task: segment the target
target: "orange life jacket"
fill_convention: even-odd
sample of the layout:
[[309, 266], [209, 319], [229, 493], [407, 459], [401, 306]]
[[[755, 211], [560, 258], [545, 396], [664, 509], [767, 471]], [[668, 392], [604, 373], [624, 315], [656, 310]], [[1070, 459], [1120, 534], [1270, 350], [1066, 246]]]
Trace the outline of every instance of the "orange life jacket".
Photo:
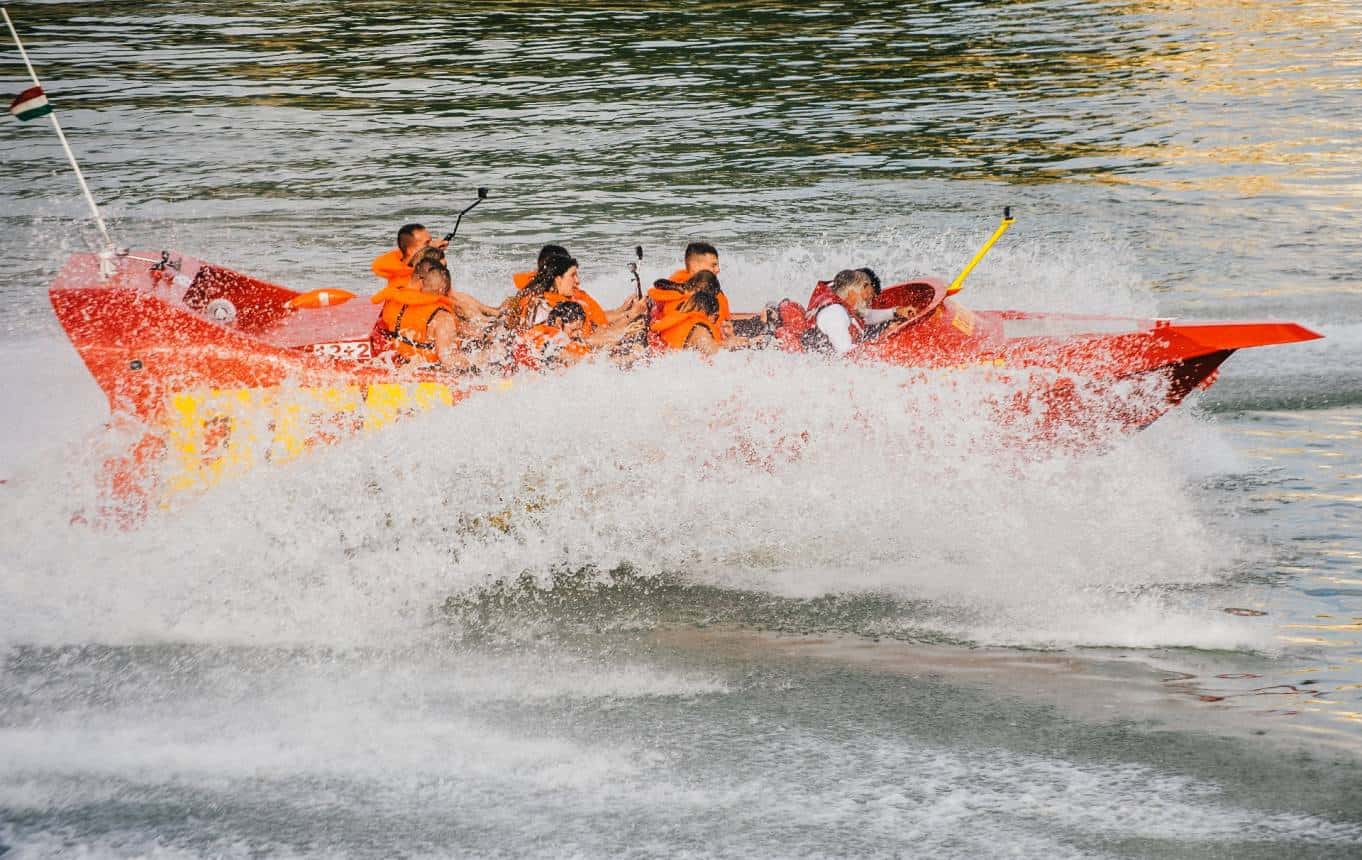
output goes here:
[[675, 306], [685, 299], [688, 294], [681, 290], [656, 285], [647, 291], [647, 297], [651, 300], [655, 314], [655, 318], [670, 312]]
[[572, 364], [591, 353], [591, 347], [582, 341], [571, 339], [558, 327], [545, 324], [535, 326], [525, 333], [522, 339], [526, 349], [517, 351], [516, 360], [523, 365], [536, 368], [546, 362], [557, 361], [564, 364]]
[[646, 294], [648, 301], [648, 327], [646, 335], [649, 346], [654, 349], [661, 350], [666, 347], [657, 331], [653, 327], [655, 323], [676, 310], [677, 305], [685, 298], [687, 294], [678, 289], [662, 286], [668, 282], [660, 279]]
[[536, 353], [542, 353], [552, 342], [561, 336], [562, 332], [559, 328], [545, 324], [538, 324], [525, 333], [525, 340]]
[[385, 287], [406, 287], [414, 269], [406, 264], [403, 253], [400, 249], [395, 248], [375, 258], [371, 266], [372, 271], [379, 277], [386, 281]]
[[536, 271], [513, 273], [512, 278], [516, 290], [524, 289], [534, 278], [537, 273]]
[[661, 347], [673, 349], [684, 349], [691, 333], [698, 326], [707, 327], [716, 342], [722, 343], [723, 339], [719, 326], [703, 313], [696, 311], [682, 311], [673, 309], [659, 317], [650, 324], [650, 332], [656, 335]]
[[569, 300], [577, 303], [585, 310], [588, 332], [592, 326], [604, 326], [608, 322], [606, 313], [596, 300], [584, 291], [577, 289], [568, 297], [552, 291], [544, 293], [544, 298], [551, 308]]
[[533, 326], [533, 317], [540, 315], [536, 304], [542, 300], [547, 306], [547, 297], [522, 291], [508, 297], [501, 305], [501, 312], [506, 320], [507, 327], [516, 331], [524, 331]]
[[586, 330], [589, 334], [594, 326], [605, 326], [608, 321], [604, 311], [595, 299], [583, 291], [577, 289], [572, 296], [566, 296], [550, 291], [538, 296], [522, 293], [511, 296], [509, 300], [512, 304], [512, 324], [514, 328], [525, 329], [531, 326], [534, 302], [541, 299], [550, 308], [567, 301], [577, 302], [583, 309], [586, 315]]
[[[731, 317], [730, 308], [726, 294], [722, 290], [715, 295], [719, 305], [719, 322], [727, 322]], [[685, 284], [694, 274], [683, 268], [673, 273], [666, 279], [677, 284]], [[660, 289], [656, 286], [649, 290], [649, 297], [653, 299], [656, 304], [662, 301], [659, 297], [653, 295], [654, 291], [661, 293], [674, 293], [681, 298], [670, 300], [673, 302], [678, 301], [686, 295], [686, 293], [672, 290]]]
[[444, 312], [455, 314], [455, 305], [449, 297], [408, 289], [389, 286], [371, 298], [372, 303], [382, 303], [379, 319], [370, 338], [375, 355], [392, 349], [402, 361], [420, 360], [432, 364], [439, 362], [435, 341], [429, 334], [429, 326], [436, 316]]

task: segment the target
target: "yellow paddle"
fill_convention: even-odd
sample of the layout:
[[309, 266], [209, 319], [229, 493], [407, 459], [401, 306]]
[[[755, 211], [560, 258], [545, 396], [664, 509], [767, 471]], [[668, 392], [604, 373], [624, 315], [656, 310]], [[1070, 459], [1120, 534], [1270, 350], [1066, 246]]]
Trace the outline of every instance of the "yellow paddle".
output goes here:
[[977, 252], [957, 277], [951, 283], [945, 293], [949, 296], [958, 293], [963, 287], [963, 283], [966, 278], [999, 239], [1015, 221], [1011, 214], [1011, 207], [1007, 205], [1004, 209], [1002, 221], [993, 234]]

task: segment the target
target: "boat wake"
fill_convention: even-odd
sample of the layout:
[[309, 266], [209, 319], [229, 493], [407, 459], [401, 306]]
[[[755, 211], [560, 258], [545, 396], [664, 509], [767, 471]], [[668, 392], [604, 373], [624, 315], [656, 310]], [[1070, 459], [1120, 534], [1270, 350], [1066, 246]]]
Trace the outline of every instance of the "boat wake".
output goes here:
[[[736, 594], [762, 594], [790, 624], [811, 628], [1045, 647], [1072, 644], [1262, 648], [1253, 624], [1206, 609], [1206, 589], [1222, 588], [1243, 548], [1207, 530], [1182, 451], [1214, 445], [1213, 430], [1187, 416], [1101, 450], [1016, 445], [1018, 426], [1000, 427], [993, 403], [1012, 392], [982, 370], [924, 373], [890, 366], [854, 368], [814, 359], [734, 354], [709, 365], [682, 354], [630, 372], [594, 365], [470, 398], [456, 408], [433, 411], [281, 465], [259, 468], [206, 494], [155, 510], [141, 526], [123, 532], [71, 522], [97, 503], [98, 452], [91, 446], [48, 447], [6, 485], [2, 600], [19, 610], [6, 638], [26, 642], [174, 640], [369, 645], [422, 640], [450, 624], [439, 608], [511, 582], [551, 590], [565, 572], [627, 570], [631, 580], [666, 584], [682, 619], [724, 615], [705, 601], [734, 602]], [[644, 591], [620, 605], [619, 623], [668, 619]], [[762, 620], [739, 612], [725, 616], [739, 623]]]

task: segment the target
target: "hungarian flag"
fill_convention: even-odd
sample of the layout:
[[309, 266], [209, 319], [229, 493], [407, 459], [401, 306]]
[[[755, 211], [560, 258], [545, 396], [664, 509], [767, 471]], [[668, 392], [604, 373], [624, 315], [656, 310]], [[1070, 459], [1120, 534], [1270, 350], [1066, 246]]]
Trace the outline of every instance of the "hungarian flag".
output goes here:
[[51, 113], [52, 109], [41, 87], [34, 86], [20, 93], [13, 101], [9, 108], [10, 112], [20, 120], [31, 120]]

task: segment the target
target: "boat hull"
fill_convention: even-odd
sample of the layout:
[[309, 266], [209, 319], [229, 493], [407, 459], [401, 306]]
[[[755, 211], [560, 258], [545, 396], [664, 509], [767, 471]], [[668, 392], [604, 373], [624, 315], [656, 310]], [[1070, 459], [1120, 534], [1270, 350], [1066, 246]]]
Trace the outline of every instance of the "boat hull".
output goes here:
[[[125, 257], [114, 277], [102, 282], [93, 255], [78, 255], [60, 272], [49, 293], [55, 314], [108, 401], [115, 425], [137, 428], [127, 452], [112, 458], [105, 470], [114, 495], [142, 499], [210, 485], [261, 462], [285, 460], [349, 434], [376, 430], [409, 413], [453, 404], [490, 386], [441, 373], [382, 366], [370, 356], [369, 335], [377, 310], [363, 299], [332, 306], [294, 307], [297, 292], [191, 258], [180, 258], [178, 268]], [[1220, 365], [1237, 349], [1310, 340], [1320, 335], [1290, 322], [1188, 323], [1151, 319], [969, 310], [947, 296], [940, 281], [924, 278], [884, 290], [881, 306], [914, 305], [921, 313], [855, 350], [852, 362], [885, 362], [929, 371], [983, 367], [991, 378], [1015, 383], [1015, 395], [997, 404], [1000, 423], [1024, 423], [1039, 440], [1076, 439], [1102, 430], [1142, 428], [1215, 379]]]

